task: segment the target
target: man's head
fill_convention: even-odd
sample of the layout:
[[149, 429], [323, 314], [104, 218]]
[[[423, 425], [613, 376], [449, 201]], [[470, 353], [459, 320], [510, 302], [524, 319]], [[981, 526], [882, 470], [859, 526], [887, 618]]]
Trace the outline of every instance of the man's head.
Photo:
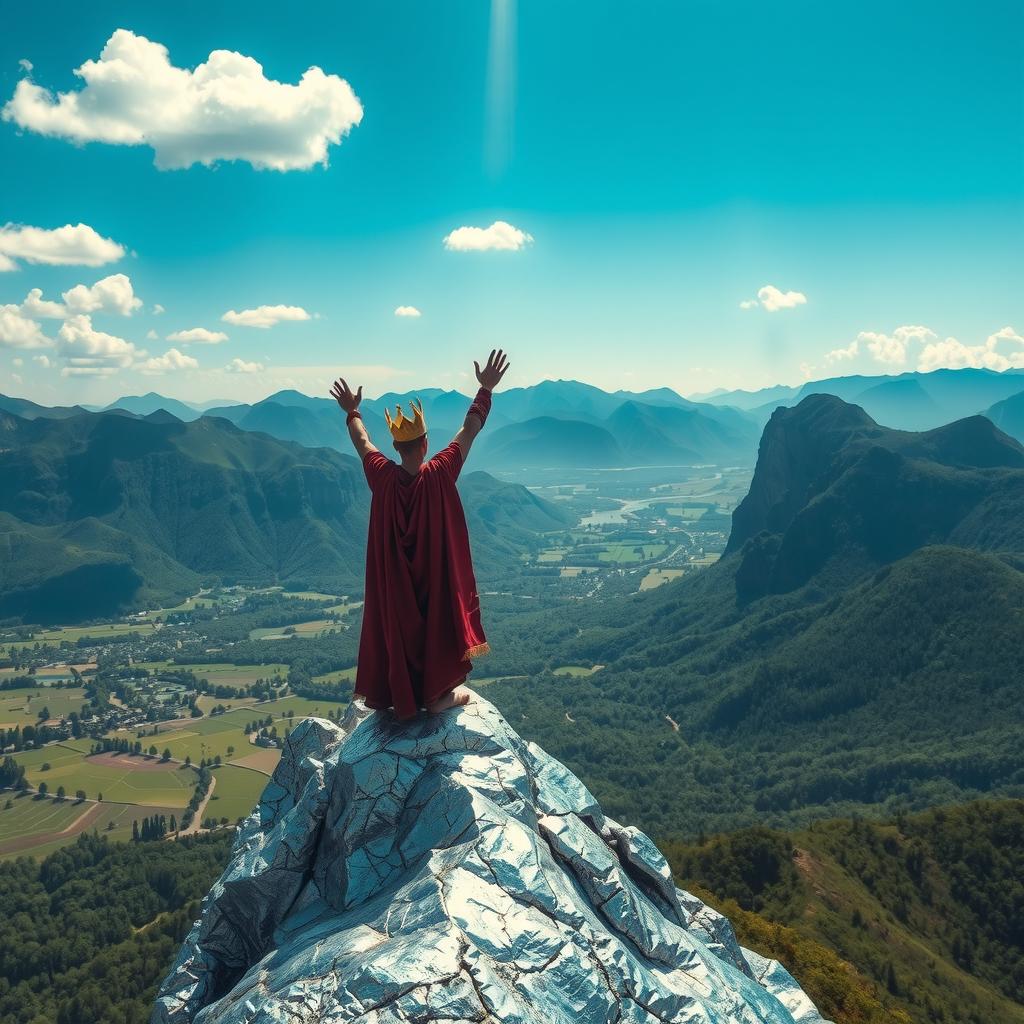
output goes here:
[[425, 459], [428, 448], [427, 434], [424, 434], [417, 438], [406, 441], [395, 440], [393, 444], [396, 451], [405, 465], [420, 463]]

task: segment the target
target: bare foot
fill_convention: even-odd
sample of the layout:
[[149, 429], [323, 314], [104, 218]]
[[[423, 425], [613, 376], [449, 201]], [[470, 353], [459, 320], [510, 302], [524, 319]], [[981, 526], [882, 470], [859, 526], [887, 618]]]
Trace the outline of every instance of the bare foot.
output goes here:
[[462, 686], [458, 686], [446, 694], [437, 701], [427, 705], [427, 711], [431, 714], [438, 714], [451, 708], [465, 706], [471, 701], [471, 694], [469, 690]]

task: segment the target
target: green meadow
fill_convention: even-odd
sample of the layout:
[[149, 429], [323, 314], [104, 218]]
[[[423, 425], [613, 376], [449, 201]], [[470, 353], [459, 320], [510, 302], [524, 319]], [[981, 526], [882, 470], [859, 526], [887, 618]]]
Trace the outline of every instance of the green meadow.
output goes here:
[[11, 727], [18, 725], [35, 724], [39, 719], [40, 712], [48, 709], [51, 720], [69, 716], [72, 711], [80, 711], [85, 701], [84, 688], [57, 688], [41, 686], [37, 688], [28, 688], [0, 693], [0, 725]]
[[31, 640], [17, 641], [4, 641], [2, 646], [21, 649], [39, 644], [59, 644], [63, 642], [75, 643], [84, 637], [94, 638], [101, 641], [135, 633], [146, 634], [154, 632], [157, 627], [153, 622], [142, 622], [140, 623], [122, 623], [102, 625], [64, 627], [57, 629], [37, 631]]
[[234, 765], [225, 765], [213, 770], [216, 781], [213, 794], [204, 812], [204, 817], [227, 818], [233, 825], [238, 819], [246, 817], [256, 805], [268, 781], [268, 776], [258, 771]]
[[[218, 716], [191, 720], [182, 720], [180, 725], [173, 728], [164, 727], [157, 736], [141, 739], [146, 748], [153, 742], [162, 754], [165, 748], [170, 749], [173, 758], [183, 760], [189, 756], [196, 765], [203, 759], [209, 760], [219, 755], [225, 761], [238, 760], [259, 749], [249, 742], [244, 730], [247, 723], [272, 716], [281, 737], [287, 728], [309, 716], [327, 717], [329, 711], [335, 712], [346, 705], [339, 702], [314, 700], [298, 697], [287, 697], [274, 701], [239, 707]], [[119, 734], [134, 737], [134, 731], [129, 730]], [[289, 710], [294, 713], [291, 719], [284, 717]]]
[[101, 793], [106, 800], [150, 806], [183, 807], [188, 803], [195, 786], [195, 772], [173, 763], [159, 764], [158, 759], [148, 760], [140, 756], [122, 755], [110, 763], [88, 755], [85, 750], [57, 744], [17, 754], [16, 761], [25, 767], [28, 780], [35, 788], [45, 781], [51, 794], [56, 794], [59, 786], [63, 786], [68, 797], [73, 797], [80, 788], [89, 799], [96, 799]]
[[179, 664], [168, 661], [138, 662], [136, 666], [154, 672], [191, 671], [198, 678], [207, 679], [211, 686], [247, 687], [260, 679], [271, 680], [278, 677], [283, 684], [289, 667], [282, 663], [274, 663], [259, 665], [236, 665], [228, 663], [194, 664]]

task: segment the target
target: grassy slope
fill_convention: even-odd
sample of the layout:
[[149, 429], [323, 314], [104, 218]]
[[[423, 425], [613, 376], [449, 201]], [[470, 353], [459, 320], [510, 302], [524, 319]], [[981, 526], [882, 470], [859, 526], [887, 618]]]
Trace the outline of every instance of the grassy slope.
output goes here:
[[[909, 816], [888, 824], [833, 820], [793, 834], [755, 828], [714, 838], [702, 845], [662, 844], [680, 884], [706, 894], [734, 921], [741, 943], [781, 960], [802, 982], [824, 1013], [842, 1024], [895, 1020], [952, 1024], [1020, 1024], [1024, 1019], [1024, 933], [1020, 924], [1024, 903], [1024, 802], [976, 803]], [[837, 972], [835, 957], [857, 967]]]

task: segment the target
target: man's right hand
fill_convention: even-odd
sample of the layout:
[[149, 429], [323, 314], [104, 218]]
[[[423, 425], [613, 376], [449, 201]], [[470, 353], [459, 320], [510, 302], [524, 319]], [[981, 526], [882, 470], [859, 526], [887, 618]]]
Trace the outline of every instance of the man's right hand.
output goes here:
[[485, 366], [481, 371], [479, 363], [474, 361], [476, 377], [481, 386], [491, 392], [498, 385], [510, 365], [503, 350], [492, 350]]
[[330, 393], [335, 398], [339, 405], [347, 414], [357, 409], [362, 399], [362, 386], [359, 387], [356, 393], [353, 393], [344, 379], [338, 379], [334, 384]]

